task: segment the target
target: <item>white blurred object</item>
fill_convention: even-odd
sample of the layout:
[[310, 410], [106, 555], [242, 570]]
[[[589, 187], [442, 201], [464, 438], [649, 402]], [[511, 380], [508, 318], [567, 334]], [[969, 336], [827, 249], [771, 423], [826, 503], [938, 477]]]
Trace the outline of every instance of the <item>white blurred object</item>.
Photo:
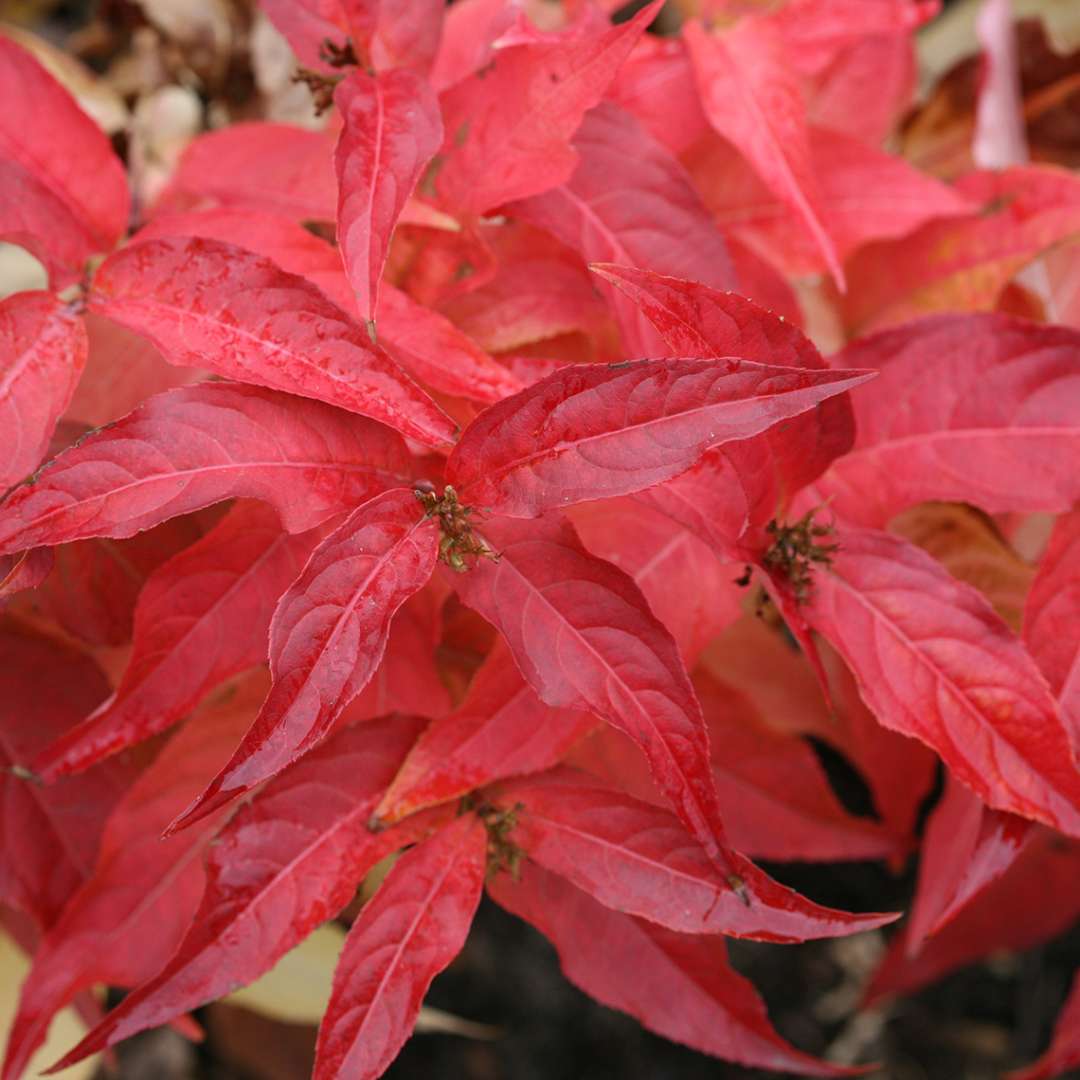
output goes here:
[[[236, 991], [225, 999], [229, 1004], [238, 1005], [280, 1021], [316, 1025], [320, 1022], [329, 1002], [334, 970], [347, 932], [336, 923], [327, 923], [320, 927], [300, 944], [281, 958], [271, 971], [249, 986]], [[461, 1018], [441, 1010], [422, 1007], [415, 1031], [447, 1033], [475, 1039], [497, 1038], [498, 1029]]]
[[[30, 968], [29, 960], [4, 933], [0, 930], [0, 1059], [6, 1051], [8, 1033], [17, 1008], [19, 990]], [[83, 1038], [87, 1028], [72, 1007], [63, 1009], [54, 1019], [45, 1042], [32, 1057], [25, 1073], [27, 1077], [38, 1076]], [[53, 1075], [59, 1080], [88, 1080], [97, 1073], [100, 1063], [100, 1055], [95, 1055]]]
[[192, 89], [169, 84], [151, 92], [138, 100], [132, 120], [129, 159], [132, 188], [138, 206], [145, 206], [153, 203], [173, 172], [183, 150], [201, 127], [202, 107], [199, 97]]
[[20, 291], [46, 289], [48, 282], [48, 277], [44, 265], [26, 250], [14, 244], [0, 242], [0, 299]]
[[976, 20], [976, 30], [983, 57], [983, 70], [976, 110], [975, 129], [972, 146], [973, 159], [978, 167], [996, 169], [1028, 163], [1029, 157], [1025, 134], [1017, 39], [1011, 0], [985, 0]]
[[284, 37], [262, 11], [256, 11], [250, 37], [251, 60], [256, 85], [264, 99], [264, 118], [271, 121], [294, 124], [316, 130], [325, 127], [326, 117], [317, 115], [311, 93], [307, 86], [292, 80], [299, 66], [295, 55]]

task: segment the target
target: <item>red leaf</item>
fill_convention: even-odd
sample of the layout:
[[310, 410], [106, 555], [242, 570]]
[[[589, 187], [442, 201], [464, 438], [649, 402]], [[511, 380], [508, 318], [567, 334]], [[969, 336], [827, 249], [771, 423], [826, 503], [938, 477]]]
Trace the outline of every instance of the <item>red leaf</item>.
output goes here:
[[[774, 716], [733, 687], [699, 669], [693, 679], [708, 724], [718, 791], [733, 845], [756, 858], [786, 861], [866, 859], [898, 854], [901, 845], [872, 820], [853, 817], [842, 809], [814, 752], [801, 735], [784, 730], [786, 718]], [[839, 718], [829, 717], [835, 730]], [[723, 656], [723, 647], [718, 645], [715, 652]]]
[[[377, 314], [379, 340], [403, 368], [438, 391], [482, 401], [495, 401], [522, 386], [505, 368], [482, 351], [447, 319], [387, 283], [381, 284]], [[291, 221], [258, 212], [226, 209], [162, 216], [139, 232], [139, 239], [167, 236], [199, 236], [233, 244], [271, 259], [284, 270], [306, 278], [349, 313], [357, 311], [356, 298], [341, 265], [341, 256], [327, 243]]]
[[[843, 754], [865, 778], [871, 790], [874, 806], [901, 852], [910, 848], [920, 806], [931, 788], [938, 758], [920, 742], [882, 727], [859, 698], [853, 678], [835, 652], [822, 642], [821, 654], [828, 673], [832, 704], [827, 704], [807, 655], [790, 645], [781, 627], [771, 627], [749, 614], [718, 637], [703, 654], [699, 671], [737, 697], [739, 704], [752, 711], [770, 731], [794, 740], [810, 735]], [[787, 791], [785, 779], [765, 772], [766, 786], [791, 803], [806, 807], [796, 786]], [[714, 759], [722, 769], [726, 764], [722, 746], [714, 746]], [[707, 708], [707, 720], [716, 723], [715, 709]], [[743, 712], [739, 708], [730, 719], [736, 724]], [[755, 850], [740, 842], [735, 844], [741, 850]], [[723, 801], [728, 789], [721, 784], [720, 794]], [[755, 779], [752, 770], [746, 778]]]
[[682, 821], [720, 869], [733, 876], [736, 857], [727, 847], [709, 761], [709, 747], [703, 716], [673, 639], [655, 618], [633, 581], [613, 566], [586, 554], [568, 522], [552, 518], [523, 523], [504, 519], [487, 523], [484, 535], [502, 557], [496, 562], [481, 560], [455, 582], [462, 600], [500, 630], [529, 685], [546, 704], [560, 708], [587, 709], [629, 736], [642, 748], [658, 785], [676, 808]]
[[394, 717], [381, 723], [347, 730], [313, 756], [265, 789], [226, 824], [209, 851], [206, 889], [189, 931], [163, 969], [125, 998], [60, 1064], [65, 1065], [225, 994], [267, 972], [277, 960], [348, 903], [366, 872], [388, 853], [423, 831], [372, 834], [365, 827], [373, 806], [415, 736], [416, 722]]
[[443, 20], [448, 9], [442, 0], [379, 0], [379, 16], [371, 49], [372, 64], [378, 72], [395, 68], [407, 68], [426, 73], [432, 68], [440, 43]]
[[[796, 326], [742, 297], [712, 289], [697, 282], [664, 277], [649, 271], [598, 263], [591, 268], [631, 298], [660, 333], [671, 354], [717, 357], [737, 356], [765, 364], [820, 369], [826, 366], [817, 349]], [[765, 517], [752, 517], [760, 526], [776, 511], [776, 501], [785, 502], [798, 490], [818, 477], [831, 461], [850, 450], [855, 435], [850, 398], [844, 396], [825, 400], [812, 410], [770, 431], [758, 444], [727, 448], [724, 454], [745, 483], [761, 473], [774, 474], [778, 491], [748, 491], [751, 512], [760, 501]]]
[[1050, 1046], [1038, 1060], [1030, 1066], [1007, 1074], [1007, 1080], [1049, 1080], [1080, 1064], [1080, 972], [1075, 977], [1068, 997], [1058, 1017]]
[[673, 355], [738, 356], [763, 364], [777, 364], [805, 368], [821, 368], [823, 363], [817, 348], [798, 328], [755, 303], [737, 294], [718, 290], [693, 280], [686, 280], [632, 267], [606, 263], [595, 263], [589, 268], [631, 298], [660, 333]]
[[[922, 742], [882, 726], [860, 696], [857, 680], [837, 653], [824, 642], [818, 640], [819, 653], [829, 675], [830, 694], [836, 711], [826, 714], [826, 723], [816, 733], [846, 754], [867, 780], [872, 793], [875, 808], [896, 840], [901, 852], [915, 848], [923, 808], [934, 787], [940, 759]], [[771, 672], [763, 656], [760, 670]]]
[[1061, 517], [1056, 524], [1029, 593], [1024, 613], [1023, 638], [1058, 700], [1073, 742], [1074, 752], [1080, 756], [1080, 640], [1075, 629], [1080, 622], [1080, 509]]
[[112, 764], [47, 788], [13, 772], [10, 766], [26, 766], [35, 753], [70, 727], [106, 695], [108, 688], [101, 671], [88, 657], [47, 638], [32, 636], [5, 622], [0, 629], [0, 803], [4, 809], [2, 821], [4, 859], [0, 860], [0, 901], [30, 915], [42, 930], [53, 924], [70, 895], [91, 874], [104, 820], [122, 793], [128, 771]]
[[64, 418], [89, 428], [102, 427], [122, 417], [156, 394], [198, 381], [203, 373], [189, 369], [179, 369], [167, 363], [146, 339], [100, 316], [87, 312], [83, 318], [90, 348], [83, 375], [77, 386]]
[[515, 21], [518, 9], [502, 0], [459, 0], [446, 8], [441, 38], [430, 76], [432, 85], [440, 92], [456, 84], [487, 64], [492, 54], [494, 43]]
[[834, 241], [827, 230], [820, 204], [820, 190], [811, 155], [802, 92], [779, 34], [763, 19], [746, 18], [722, 34], [707, 32], [698, 21], [688, 21], [683, 31], [707, 118], [717, 132], [732, 142], [753, 166], [763, 180], [792, 210], [823, 256], [825, 263], [842, 291], [846, 285]]
[[114, 425], [93, 434], [46, 466], [35, 483], [15, 490], [0, 506], [0, 554], [94, 536], [127, 537], [178, 515], [233, 497], [256, 497], [273, 504], [288, 531], [301, 533], [407, 476], [410, 461], [402, 441], [385, 427], [324, 405], [253, 387], [221, 383], [182, 388], [158, 395]]
[[347, 709], [340, 722], [344, 724], [386, 716], [392, 713], [425, 717], [441, 717], [450, 710], [450, 697], [441, 679], [435, 659], [435, 653], [441, 634], [441, 610], [445, 595], [438, 587], [443, 583], [436, 578], [400, 608], [392, 624], [384, 658], [368, 685]]
[[264, 256], [289, 273], [308, 278], [340, 306], [352, 311], [354, 298], [345, 275], [340, 255], [332, 245], [291, 218], [277, 212], [241, 207], [227, 206], [161, 214], [140, 229], [133, 239], [136, 243], [170, 237], [200, 237], [233, 245]]
[[559, 33], [541, 34], [531, 29], [493, 53], [491, 66], [452, 87], [442, 99], [447, 138], [446, 157], [437, 177], [438, 191], [448, 205], [463, 213], [479, 215], [511, 200], [537, 194], [563, 182], [573, 173], [577, 155], [569, 143], [587, 111], [596, 105], [631, 48], [655, 16], [659, 6], [654, 1], [621, 26], [607, 27], [605, 18], [590, 8], [577, 24]]
[[0, 301], [0, 475], [0, 490], [6, 489], [33, 471], [45, 455], [57, 420], [67, 407], [85, 364], [88, 348], [86, 334], [80, 319], [59, 300], [45, 292], [21, 292]]
[[374, 77], [355, 69], [337, 87], [334, 96], [344, 124], [334, 157], [339, 183], [337, 236], [344, 264], [355, 293], [360, 316], [370, 323], [374, 320], [379, 284], [394, 226], [425, 167], [442, 144], [443, 133], [438, 103], [427, 81], [409, 71], [395, 71]]
[[105, 825], [100, 852], [92, 874], [67, 902], [60, 919], [44, 939], [25, 982], [4, 1065], [3, 1080], [12, 1080], [21, 1074], [30, 1055], [43, 1040], [53, 1015], [79, 992], [99, 983], [130, 987], [155, 974], [182, 939], [197, 908], [206, 881], [201, 856], [219, 821], [163, 841], [161, 831], [218, 769], [257, 708], [264, 679], [258, 678], [201, 710], [167, 746], [118, 803]]
[[759, 434], [785, 418], [805, 412], [827, 398], [856, 386], [868, 375], [775, 367], [738, 360], [675, 359], [643, 360], [611, 365], [577, 365], [562, 370], [486, 410], [466, 429], [447, 462], [447, 477], [464, 501], [517, 517], [528, 517], [571, 503], [632, 493], [672, 478], [693, 465], [709, 447]]
[[734, 583], [742, 568], [719, 561], [714, 553], [687, 528], [639, 501], [623, 498], [574, 506], [569, 516], [586, 549], [630, 575], [657, 617], [673, 636], [688, 669], [692, 668], [704, 647], [722, 630], [741, 616], [743, 591]]
[[736, 871], [746, 884], [745, 899], [734, 893], [709, 857], [669, 811], [623, 794], [575, 770], [560, 769], [505, 785], [493, 797], [507, 811], [521, 804], [510, 840], [541, 866], [565, 877], [606, 906], [684, 933], [719, 934], [777, 942], [805, 941], [809, 938], [841, 936], [894, 921], [899, 915], [852, 915], [818, 906], [768, 878], [748, 860], [735, 855]]
[[938, 932], [986, 888], [1007, 872], [1036, 834], [1037, 827], [1031, 821], [988, 808], [966, 788], [950, 777], [942, 799], [929, 820], [923, 842], [917, 889], [905, 938], [908, 955], [916, 955], [928, 937]]
[[909, 958], [903, 931], [893, 941], [867, 992], [867, 1004], [895, 994], [914, 992], [951, 972], [1001, 950], [1025, 950], [1049, 940], [1071, 926], [1080, 915], [1080, 844], [1041, 828], [1014, 865], [926, 943], [918, 955]]
[[616, 76], [607, 95], [608, 99], [634, 116], [655, 140], [663, 144], [673, 155], [680, 157], [710, 130], [704, 113], [685, 42], [682, 38], [644, 35]]
[[1058, 709], [1044, 681], [1026, 651], [978, 591], [952, 577], [931, 557], [899, 538], [867, 530], [844, 529], [831, 569], [816, 574], [811, 602], [802, 608], [810, 624], [837, 648], [857, 678], [862, 697], [883, 725], [922, 740], [941, 756], [955, 776], [992, 807], [1038, 820], [1070, 833], [1080, 833], [1080, 777]]
[[[714, 699], [735, 696], [728, 688], [710, 687], [699, 670], [693, 680], [702, 699], [712, 743], [712, 765], [722, 814], [732, 847], [751, 858], [780, 861], [839, 861], [907, 855], [906, 847], [873, 822], [849, 816], [842, 810], [812, 749], [801, 739], [773, 731], [740, 700], [720, 716]], [[564, 760], [637, 799], [660, 806], [665, 804], [638, 749], [622, 734], [604, 725], [574, 747]]]
[[555, 709], [543, 704], [522, 677], [505, 646], [497, 643], [476, 675], [461, 706], [449, 715], [436, 720], [423, 732], [374, 813], [380, 821], [393, 823], [420, 809], [452, 800], [505, 777], [538, 771], [556, 764], [572, 745], [599, 723], [591, 713], [573, 709]]
[[451, 962], [463, 946], [481, 896], [486, 868], [487, 833], [480, 820], [470, 813], [401, 857], [351, 928], [335, 974], [331, 999], [320, 1029], [313, 1077], [318, 1080], [347, 1076], [360, 1080], [381, 1076], [409, 1036], [419, 1014], [421, 1003], [433, 978]]
[[188, 825], [275, 774], [327, 738], [345, 706], [365, 687], [382, 660], [391, 621], [401, 604], [429, 580], [438, 557], [439, 529], [436, 518], [425, 518], [412, 490], [395, 488], [364, 503], [315, 549], [300, 575], [279, 600], [270, 627], [270, 667], [274, 684], [255, 722], [226, 766], [190, 808], [173, 823], [173, 829]]
[[[828, 67], [844, 51], [866, 39], [885, 34], [909, 34], [939, 12], [941, 0], [814, 0], [793, 0], [769, 15], [769, 21], [783, 37], [792, 61], [808, 73], [820, 71]], [[849, 102], [849, 109], [856, 110]]]
[[1037, 325], [997, 315], [952, 315], [925, 320], [859, 340], [834, 358], [834, 365], [878, 369], [881, 374], [875, 383], [852, 397], [858, 427], [854, 451], [834, 464], [817, 487], [840, 517], [860, 524], [881, 526], [901, 510], [920, 502], [934, 500], [970, 502], [989, 512], [1042, 510], [1067, 511], [1080, 496], [1080, 380], [1074, 362], [1080, 331]]
[[384, 284], [379, 293], [378, 324], [380, 338], [391, 356], [413, 376], [439, 392], [487, 403], [495, 402], [522, 389], [522, 382], [500, 363], [489, 356], [445, 317], [411, 299], [406, 293]]
[[86, 261], [98, 251], [98, 244], [72, 208], [31, 172], [14, 160], [0, 160], [0, 239], [24, 248], [44, 265], [51, 286], [57, 289], [67, 287], [79, 279]]
[[275, 123], [247, 122], [200, 134], [187, 146], [168, 187], [155, 209], [181, 210], [209, 202], [222, 206], [260, 210], [300, 220], [335, 221], [337, 201], [337, 186], [333, 163], [333, 139], [330, 133]]
[[[948, 186], [860, 140], [825, 128], [808, 128], [809, 161], [818, 185], [818, 206], [822, 222], [841, 261], [868, 242], [905, 236], [933, 219], [972, 214], [978, 204]], [[751, 167], [726, 140], [714, 137], [697, 145], [685, 162], [715, 220], [726, 236], [735, 236], [789, 276], [807, 275], [827, 268], [820, 246], [800, 228], [798, 215], [783, 198], [771, 190]]]
[[[649, 267], [655, 271], [706, 283], [720, 289], [735, 288], [736, 280], [724, 241], [685, 170], [664, 146], [653, 140], [631, 116], [608, 102], [589, 112], [572, 144], [581, 156], [573, 175], [559, 187], [510, 207], [513, 214], [546, 230], [588, 262], [606, 262]], [[656, 334], [631, 302], [605, 284], [602, 289], [618, 321], [625, 351], [632, 356], [655, 355]], [[686, 236], [694, 236], [694, 244], [686, 244]]]
[[207, 369], [224, 376], [320, 400], [375, 418], [431, 446], [450, 440], [454, 425], [345, 312], [327, 299], [314, 284], [282, 270], [266, 258], [228, 244], [201, 238], [168, 238], [133, 245], [108, 258], [97, 273], [90, 299], [91, 308], [150, 338], [172, 364]]
[[305, 67], [333, 73], [335, 69], [322, 57], [323, 42], [328, 41], [339, 49], [349, 42], [366, 61], [371, 38], [375, 30], [381, 6], [379, 0], [260, 0], [260, 6], [288, 42], [298, 61]]
[[[743, 470], [727, 453], [728, 447], [722, 446], [708, 451], [688, 470], [661, 484], [636, 494], [634, 500], [670, 519], [709, 547], [717, 558], [727, 565], [744, 561], [752, 554], [744, 541], [753, 521], [760, 526], [776, 512], [779, 500], [774, 476], [767, 470]], [[760, 528], [749, 538], [756, 541]], [[736, 574], [728, 574], [733, 581]]]
[[14, 595], [22, 591], [39, 587], [53, 569], [54, 564], [53, 551], [49, 548], [37, 548], [15, 555], [0, 557], [0, 610], [2, 610], [4, 602]]
[[792, 285], [769, 263], [731, 234], [725, 237], [741, 294], [780, 316], [786, 321], [799, 328], [805, 327], [806, 321], [799, 299]]
[[[844, 132], [874, 146], [879, 146], [890, 137], [912, 103], [916, 87], [917, 68], [913, 36], [909, 33], [897, 32], [870, 35], [843, 48], [829, 65], [815, 77], [810, 97], [808, 119], [820, 127]], [[799, 59], [798, 46], [789, 42], [787, 56], [797, 63]]]
[[608, 315], [606, 306], [596, 293], [580, 259], [542, 231], [518, 222], [499, 229], [492, 238], [500, 264], [495, 278], [441, 306], [457, 326], [485, 349], [504, 352], [570, 333], [594, 334], [606, 326]]
[[7, 108], [0, 117], [0, 155], [21, 165], [75, 214], [100, 251], [110, 249], [127, 229], [129, 200], [124, 166], [113, 151], [108, 138], [60, 84], [30, 54], [7, 37], [0, 37], [0, 101], [33, 101], [33, 109]]
[[564, 974], [572, 983], [604, 1005], [629, 1013], [649, 1030], [703, 1052], [746, 1065], [820, 1076], [849, 1075], [854, 1071], [819, 1061], [791, 1047], [770, 1027], [764, 1005], [749, 981], [731, 969], [722, 937], [681, 935], [625, 914], [606, 909], [571, 884], [527, 863], [517, 884], [501, 873], [489, 886], [489, 893], [501, 906], [539, 929], [556, 946]]
[[148, 577], [164, 562], [198, 540], [204, 532], [192, 515], [172, 519], [126, 540], [88, 539], [47, 549], [54, 557], [54, 570], [40, 586], [35, 598], [47, 614], [69, 634], [93, 647], [112, 647], [125, 645], [131, 641], [135, 608], [141, 591]]
[[47, 781], [77, 771], [168, 728], [187, 714], [212, 689], [230, 677], [266, 660], [269, 625], [278, 599], [294, 579], [319, 538], [311, 532], [293, 536], [283, 531], [273, 510], [259, 503], [240, 503], [207, 536], [160, 567], [147, 581], [136, 608], [133, 654], [116, 691], [86, 719], [36, 757], [33, 768]]

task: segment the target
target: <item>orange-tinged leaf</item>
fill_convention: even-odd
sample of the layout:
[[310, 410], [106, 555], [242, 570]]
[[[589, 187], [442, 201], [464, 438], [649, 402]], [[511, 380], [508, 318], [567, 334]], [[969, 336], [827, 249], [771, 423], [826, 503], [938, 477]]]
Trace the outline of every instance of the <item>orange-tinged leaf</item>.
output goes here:
[[934, 557], [955, 577], [971, 585], [984, 595], [1004, 622], [1014, 631], [1019, 631], [1026, 600], [1034, 574], [1033, 568], [1010, 547], [990, 518], [967, 506], [947, 503], [924, 503], [903, 512], [891, 521], [890, 530], [907, 539]]
[[[808, 128], [810, 162], [818, 181], [820, 214], [840, 260], [845, 260], [866, 243], [905, 236], [934, 219], [962, 217], [974, 213], [979, 204], [957, 190], [915, 170], [901, 158], [891, 156], [857, 139], [825, 128]], [[687, 156], [686, 164], [717, 224], [726, 235], [734, 236], [790, 276], [818, 273], [827, 267], [820, 246], [800, 228], [796, 212], [766, 184], [724, 139], [703, 140]]]
[[930, 222], [910, 236], [868, 244], [849, 262], [848, 273], [860, 286], [846, 297], [842, 312], [849, 328], [860, 333], [889, 326], [920, 315], [950, 311], [992, 311], [1007, 283], [1039, 254], [1080, 231], [1080, 180], [1075, 174], [1048, 166], [1032, 165], [995, 172], [975, 172], [961, 179], [956, 186], [961, 195], [982, 208], [971, 215]]

